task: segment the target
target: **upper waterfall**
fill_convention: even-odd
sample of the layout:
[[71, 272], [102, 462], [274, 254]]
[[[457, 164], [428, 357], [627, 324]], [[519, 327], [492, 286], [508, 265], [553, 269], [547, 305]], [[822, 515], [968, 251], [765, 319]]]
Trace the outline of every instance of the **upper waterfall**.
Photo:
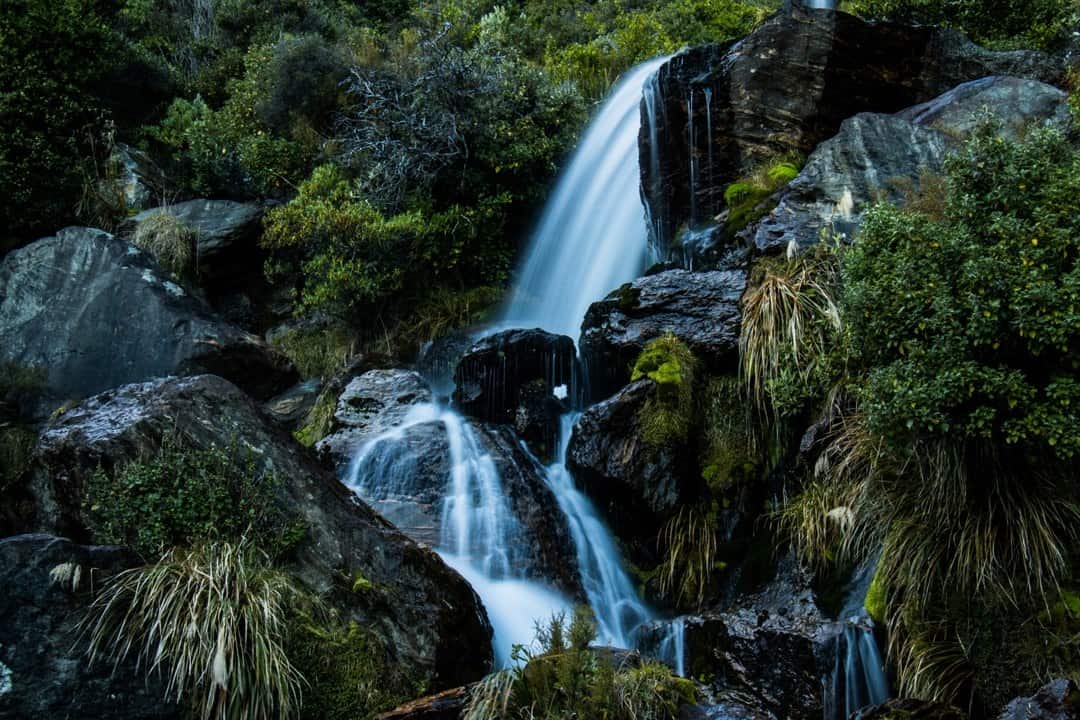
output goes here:
[[640, 182], [638, 136], [641, 124], [640, 109], [645, 83], [668, 58], [657, 58], [638, 65], [625, 74], [591, 122], [549, 200], [520, 267], [515, 293], [504, 311], [502, 324], [512, 327], [537, 327], [576, 339], [587, 307], [620, 285], [638, 276], [646, 263], [648, 251], [648, 230], [639, 188]]

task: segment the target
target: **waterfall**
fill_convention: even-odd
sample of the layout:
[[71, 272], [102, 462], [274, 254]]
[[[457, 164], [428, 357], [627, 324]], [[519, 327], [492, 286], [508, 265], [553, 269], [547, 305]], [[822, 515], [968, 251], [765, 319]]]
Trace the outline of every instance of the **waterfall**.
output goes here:
[[681, 677], [686, 677], [685, 637], [686, 623], [685, 616], [680, 616], [668, 622], [659, 645], [657, 655], [658, 659], [672, 667], [677, 675]]
[[385, 502], [415, 494], [415, 461], [404, 442], [409, 430], [428, 423], [439, 423], [446, 436], [449, 459], [448, 477], [443, 480], [442, 501], [438, 554], [467, 580], [482, 600], [493, 628], [493, 646], [499, 667], [510, 665], [513, 645], [530, 646], [534, 638], [534, 625], [573, 607], [568, 599], [540, 583], [525, 578], [524, 551], [530, 542], [514, 515], [491, 454], [484, 451], [470, 423], [453, 410], [426, 402], [411, 409], [401, 424], [369, 440], [357, 450], [348, 468], [343, 482], [361, 497], [382, 511]]
[[613, 538], [589, 499], [576, 488], [565, 465], [566, 451], [573, 424], [577, 417], [576, 413], [568, 413], [562, 417], [558, 460], [546, 469], [547, 482], [568, 522], [575, 546], [580, 577], [598, 626], [598, 642], [624, 648], [633, 647], [635, 631], [644, 623], [652, 619], [651, 613], [639, 599], [637, 592], [625, 571]]
[[696, 180], [697, 176], [697, 163], [695, 153], [695, 140], [694, 109], [693, 105], [694, 91], [691, 85], [687, 100], [688, 136], [689, 180], [689, 203], [690, 211], [688, 227], [693, 228], [696, 220], [697, 188]]
[[865, 617], [851, 619], [843, 624], [842, 632], [838, 633], [834, 640], [832, 673], [824, 678], [823, 687], [825, 706], [824, 720], [843, 720], [861, 708], [882, 703], [890, 697], [890, 689], [885, 670], [885, 663], [874, 636], [872, 621]]
[[648, 230], [640, 194], [638, 137], [644, 84], [667, 58], [659, 58], [640, 64], [626, 73], [590, 123], [545, 208], [519, 272], [515, 295], [504, 311], [502, 325], [509, 327], [537, 328], [576, 338], [588, 306], [620, 285], [638, 276], [646, 264], [648, 249]]

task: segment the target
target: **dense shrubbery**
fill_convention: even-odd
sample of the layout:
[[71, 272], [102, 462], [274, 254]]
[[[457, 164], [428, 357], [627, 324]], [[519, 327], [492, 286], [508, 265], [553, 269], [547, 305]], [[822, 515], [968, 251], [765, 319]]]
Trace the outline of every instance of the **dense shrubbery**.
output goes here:
[[1080, 7], [1072, 0], [1034, 0], [1018, 3], [1007, 0], [849, 0], [843, 5], [846, 11], [868, 17], [949, 26], [964, 32], [980, 43], [1005, 47], [1031, 47], [1053, 49], [1067, 41], [1070, 33], [1080, 25]]
[[170, 441], [156, 456], [133, 462], [109, 474], [100, 468], [87, 485], [85, 505], [90, 527], [97, 542], [127, 545], [147, 559], [153, 559], [175, 546], [191, 546], [207, 540], [238, 541], [244, 537], [275, 558], [285, 554], [304, 538], [306, 529], [302, 520], [292, 511], [283, 506], [278, 496], [278, 480], [258, 467], [257, 459], [239, 448], [185, 449]]
[[[947, 162], [944, 202], [934, 212], [879, 206], [868, 215], [857, 243], [840, 254], [839, 304], [844, 325], [840, 344], [808, 352], [840, 355], [843, 368], [813, 383], [831, 430], [810, 482], [782, 514], [804, 557], [825, 564], [854, 559], [884, 547], [870, 600], [875, 616], [887, 618], [903, 692], [952, 701], [998, 703], [1035, 685], [1048, 674], [1076, 673], [1076, 623], [1064, 636], [1049, 625], [1058, 621], [1046, 609], [1068, 604], [1061, 589], [1072, 583], [1080, 510], [1080, 490], [1073, 470], [1080, 441], [1076, 420], [1080, 340], [1080, 234], [1076, 205], [1080, 192], [1080, 154], [1058, 131], [1033, 128], [1021, 142], [1004, 139], [991, 121], [979, 126], [963, 150]], [[1023, 637], [1005, 629], [1025, 625]]]

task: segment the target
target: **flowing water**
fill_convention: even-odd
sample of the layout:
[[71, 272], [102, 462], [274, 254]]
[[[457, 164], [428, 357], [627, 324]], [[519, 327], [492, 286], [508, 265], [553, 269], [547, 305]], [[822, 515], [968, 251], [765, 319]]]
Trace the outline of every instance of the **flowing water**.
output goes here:
[[865, 617], [853, 618], [843, 624], [842, 630], [834, 639], [832, 672], [824, 677], [823, 690], [825, 705], [824, 720], [842, 720], [861, 708], [881, 703], [891, 697], [889, 684], [885, 671], [885, 662], [874, 636], [873, 622]]
[[645, 84], [667, 58], [659, 58], [643, 63], [627, 72], [587, 128], [573, 156], [548, 201], [519, 273], [515, 295], [505, 310], [502, 326], [527, 328], [538, 327], [576, 339], [588, 305], [641, 274], [648, 259], [648, 231], [640, 191], [638, 135], [640, 128], [640, 108]]
[[[516, 294], [505, 310], [500, 327], [537, 327], [576, 338], [588, 305], [641, 273], [648, 256], [648, 228], [640, 191], [638, 140], [643, 94], [647, 113], [656, 113], [655, 83], [649, 81], [666, 57], [643, 63], [627, 73], [594, 118], [551, 196], [521, 268]], [[411, 425], [439, 422], [447, 434], [451, 464], [443, 496], [437, 548], [440, 555], [469, 581], [485, 605], [494, 630], [495, 653], [501, 666], [510, 663], [513, 644], [531, 644], [535, 625], [571, 605], [560, 593], [525, 577], [522, 559], [531, 541], [513, 515], [493, 459], [482, 448], [468, 422], [453, 410], [435, 405], [415, 407], [403, 424], [360, 447], [350, 466], [348, 482], [361, 497], [376, 504], [416, 491], [408, 486], [416, 470], [399, 447]], [[576, 413], [562, 418], [558, 458], [543, 474], [571, 531], [583, 589], [598, 623], [598, 643], [633, 648], [640, 626], [655, 620], [625, 571], [615, 541], [589, 499], [576, 488], [565, 466], [565, 454]], [[681, 671], [683, 623], [668, 623], [660, 653]]]

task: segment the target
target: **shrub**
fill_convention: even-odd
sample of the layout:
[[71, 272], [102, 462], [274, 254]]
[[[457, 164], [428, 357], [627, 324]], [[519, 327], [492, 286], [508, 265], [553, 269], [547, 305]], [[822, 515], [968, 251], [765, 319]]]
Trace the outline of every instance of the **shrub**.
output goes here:
[[295, 512], [284, 507], [279, 497], [279, 480], [261, 467], [255, 455], [236, 446], [203, 450], [186, 449], [169, 439], [155, 456], [134, 461], [109, 473], [99, 468], [87, 483], [85, 506], [88, 522], [96, 542], [129, 546], [146, 559], [154, 558], [173, 546], [189, 546], [213, 539], [235, 542], [244, 536], [275, 558], [286, 554], [301, 541], [305, 533], [305, 525]]
[[132, 237], [131, 242], [154, 257], [161, 266], [175, 277], [182, 278], [189, 276], [194, 272], [194, 261], [197, 239], [197, 233], [180, 219], [166, 211], [160, 211], [151, 215], [139, 223]]
[[316, 604], [308, 608], [301, 607], [294, 609], [289, 620], [287, 650], [289, 660], [305, 680], [301, 717], [313, 720], [353, 720], [372, 717], [376, 713], [395, 707], [410, 698], [422, 694], [423, 690], [410, 682], [402, 667], [394, 662], [382, 642], [374, 633], [352, 621], [345, 622]]
[[688, 437], [693, 417], [693, 391], [697, 363], [690, 349], [675, 336], [670, 333], [650, 342], [636, 360], [631, 375], [632, 382], [648, 377], [656, 384], [654, 393], [641, 408], [639, 415], [643, 438], [651, 444], [659, 446], [686, 441]]
[[637, 720], [644, 717], [659, 720], [673, 720], [678, 717], [680, 706], [694, 702], [695, 692], [692, 682], [674, 676], [670, 669], [661, 664], [632, 657], [618, 667], [606, 653], [589, 649], [588, 644], [595, 635], [595, 625], [586, 608], [578, 609], [568, 629], [564, 615], [556, 615], [546, 626], [538, 628], [538, 652], [522, 648], [514, 650], [520, 665], [489, 676], [473, 690], [464, 716], [465, 720], [505, 720], [512, 718], [543, 720], [561, 720], [565, 718], [607, 718], [611, 720]]
[[205, 720], [253, 720], [270, 717], [295, 718], [300, 708], [303, 679], [287, 657], [283, 641], [289, 608], [298, 591], [287, 577], [270, 567], [268, 558], [246, 541], [239, 543], [211, 543], [187, 550], [170, 550], [158, 563], [125, 571], [109, 579], [91, 605], [82, 627], [88, 638], [90, 663], [104, 658], [119, 663], [133, 654], [145, 673], [161, 672], [167, 680], [167, 695], [190, 705], [195, 715]]

